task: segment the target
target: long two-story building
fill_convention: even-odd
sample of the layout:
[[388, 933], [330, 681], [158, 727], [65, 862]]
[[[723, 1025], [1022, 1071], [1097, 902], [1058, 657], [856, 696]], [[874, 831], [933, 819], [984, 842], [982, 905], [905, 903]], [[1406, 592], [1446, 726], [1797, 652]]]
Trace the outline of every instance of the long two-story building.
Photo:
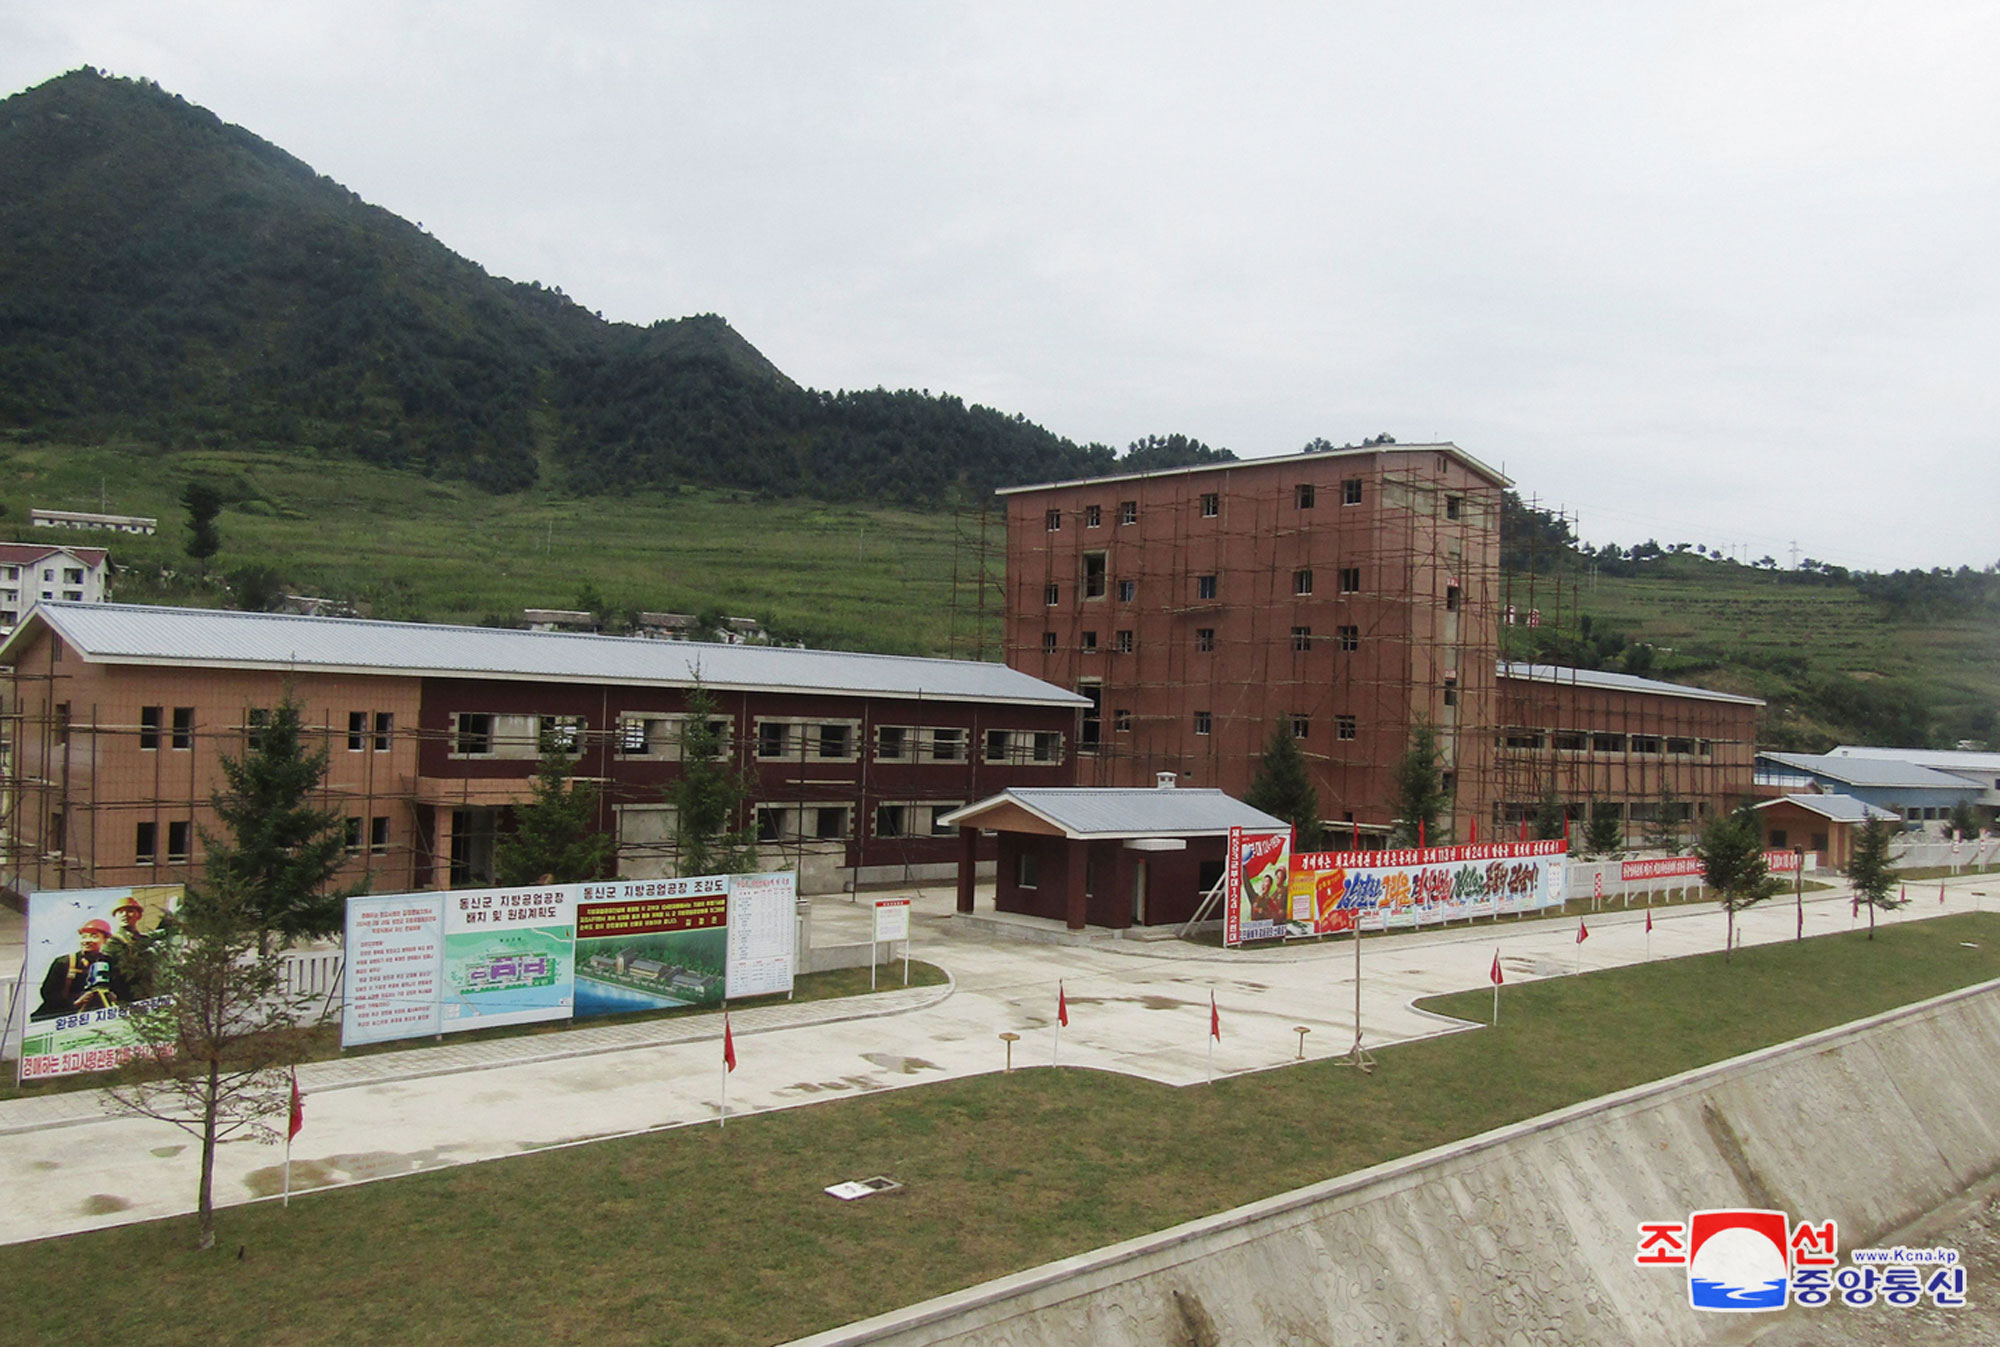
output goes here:
[[764, 863], [797, 870], [808, 893], [873, 882], [949, 877], [961, 851], [958, 832], [937, 822], [952, 810], [1010, 787], [1071, 785], [1083, 697], [999, 665], [932, 659], [316, 617], [62, 602], [40, 603], [4, 646], [7, 766], [0, 790], [7, 885], [27, 889], [167, 882], [197, 873], [224, 757], [243, 755], [262, 716], [290, 689], [330, 764], [321, 799], [343, 817], [350, 857], [344, 876], [386, 892], [482, 881], [546, 745], [570, 754], [576, 776], [601, 787], [599, 825], [619, 839], [619, 874], [637, 878], [673, 872], [675, 820], [664, 791], [681, 773], [681, 741], [691, 691], [706, 690], [728, 762], [745, 777]]

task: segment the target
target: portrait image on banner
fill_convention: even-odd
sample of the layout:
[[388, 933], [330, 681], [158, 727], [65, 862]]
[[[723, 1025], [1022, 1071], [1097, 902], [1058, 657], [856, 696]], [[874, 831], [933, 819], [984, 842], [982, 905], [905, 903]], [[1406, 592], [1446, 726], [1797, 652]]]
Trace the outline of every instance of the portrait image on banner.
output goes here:
[[569, 1018], [574, 994], [575, 908], [580, 884], [449, 892], [446, 896], [440, 1011], [443, 1032]]
[[1224, 929], [1225, 943], [1231, 945], [1286, 937], [1291, 922], [1290, 867], [1292, 831], [1253, 831], [1231, 828], [1226, 859]]
[[156, 960], [173, 929], [172, 914], [183, 894], [180, 885], [35, 892], [29, 895], [25, 959], [21, 974], [21, 994], [28, 1002], [19, 1078], [27, 1080], [114, 1068], [130, 1058], [139, 1040], [127, 1017], [135, 1010], [151, 1009], [158, 994]]
[[720, 1004], [726, 993], [730, 933], [728, 929], [730, 876], [606, 882], [583, 884], [576, 915], [576, 1018], [676, 1007]]

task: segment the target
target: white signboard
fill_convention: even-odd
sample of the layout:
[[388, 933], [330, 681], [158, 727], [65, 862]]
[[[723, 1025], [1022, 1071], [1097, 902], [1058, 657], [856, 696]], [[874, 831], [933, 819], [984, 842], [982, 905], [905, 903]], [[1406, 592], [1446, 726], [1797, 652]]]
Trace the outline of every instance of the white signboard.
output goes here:
[[445, 894], [407, 894], [387, 897], [350, 899], [347, 906], [346, 993], [342, 1025], [343, 1046], [434, 1034], [439, 1031]]
[[445, 1032], [571, 1018], [574, 998], [575, 908], [581, 885], [570, 884], [453, 892], [445, 896], [444, 961], [440, 1001]]
[[796, 875], [789, 873], [732, 876], [729, 881], [728, 914], [727, 994], [731, 999], [792, 992], [796, 963]]
[[907, 941], [909, 937], [909, 927], [910, 899], [877, 901], [874, 906], [874, 938], [877, 943]]

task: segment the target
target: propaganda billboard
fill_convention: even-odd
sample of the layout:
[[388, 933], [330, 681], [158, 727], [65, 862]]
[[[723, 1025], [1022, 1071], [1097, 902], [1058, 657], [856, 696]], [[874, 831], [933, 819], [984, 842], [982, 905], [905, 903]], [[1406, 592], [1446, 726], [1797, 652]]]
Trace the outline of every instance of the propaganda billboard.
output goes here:
[[1562, 905], [1566, 843], [1558, 840], [1398, 850], [1304, 853], [1294, 858], [1290, 877], [1291, 935], [1324, 935], [1353, 930], [1399, 929], [1473, 918], [1524, 913]]
[[1250, 831], [1232, 826], [1229, 836], [1225, 870], [1224, 938], [1226, 946], [1287, 936], [1291, 919], [1288, 882], [1292, 831]]
[[180, 885], [35, 892], [29, 895], [25, 955], [20, 988], [30, 1002], [17, 1075], [21, 1081], [116, 1068], [132, 1056], [139, 1043], [128, 1016], [155, 1006], [153, 953], [172, 928], [171, 915], [184, 893]]

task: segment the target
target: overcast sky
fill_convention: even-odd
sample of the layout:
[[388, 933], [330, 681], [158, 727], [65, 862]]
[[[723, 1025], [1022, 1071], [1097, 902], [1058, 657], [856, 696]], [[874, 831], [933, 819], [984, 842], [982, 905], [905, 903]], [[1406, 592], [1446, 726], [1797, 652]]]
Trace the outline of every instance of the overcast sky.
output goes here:
[[1587, 540], [1699, 542], [1751, 559], [1799, 554], [1871, 569], [2000, 561], [2000, 6], [1985, 3], [1506, 4], [1093, 4], [182, 3], [0, 0], [0, 92], [15, 92], [83, 64], [147, 78], [261, 135], [499, 275], [541, 281], [618, 321], [718, 312], [795, 380], [817, 387], [922, 387], [1019, 413], [1081, 443], [1181, 432], [1249, 457], [1294, 451], [1312, 438], [1448, 439], [1514, 477], [1522, 494], [1572, 511]]

